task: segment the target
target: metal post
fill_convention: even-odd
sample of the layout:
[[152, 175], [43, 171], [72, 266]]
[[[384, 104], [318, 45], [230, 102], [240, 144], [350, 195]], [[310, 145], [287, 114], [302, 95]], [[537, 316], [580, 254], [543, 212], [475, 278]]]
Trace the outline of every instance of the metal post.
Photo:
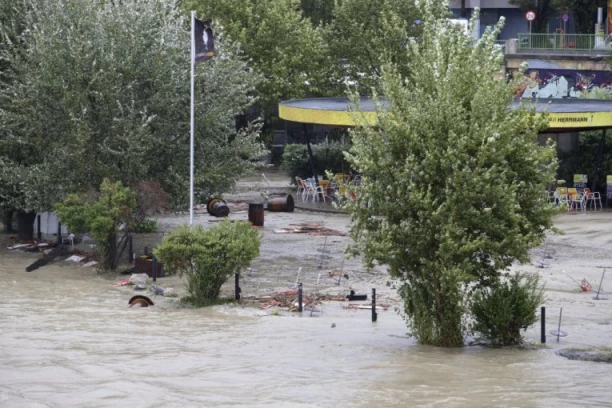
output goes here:
[[541, 343], [544, 344], [546, 343], [545, 320], [545, 315], [546, 311], [545, 307], [541, 307]]
[[376, 322], [377, 321], [376, 302], [376, 289], [374, 288], [372, 288], [372, 322]]
[[128, 259], [131, 264], [134, 260], [133, 245], [132, 237], [130, 234], [128, 237]]
[[298, 312], [302, 312], [303, 310], [303, 293], [302, 284], [300, 281], [298, 284]]
[[157, 259], [155, 255], [153, 255], [152, 266], [153, 283], [154, 282], [156, 282], [157, 276], [157, 269], [158, 265], [157, 263]]
[[195, 11], [191, 11], [191, 49], [190, 70], [191, 68], [190, 77], [190, 91], [191, 95], [190, 104], [190, 169], [189, 186], [190, 184], [189, 193], [189, 226], [193, 225], [194, 190], [194, 144], [195, 122], [195, 45]]
[[239, 273], [235, 273], [235, 300], [240, 300], [241, 298], [241, 289], [239, 285], [240, 274]]
[[62, 224], [58, 222], [57, 240], [57, 244], [60, 245], [62, 242], [61, 225]]
[[599, 296], [601, 289], [601, 288], [606, 271], [606, 268], [604, 268], [600, 282], [596, 297], [595, 296], [594, 300], [599, 300]]
[[562, 312], [563, 308], [560, 309], [560, 314], [558, 326], [557, 335], [557, 341], [558, 343], [561, 335], [561, 329], [560, 331], [562, 316]]
[[41, 223], [41, 214], [38, 214], [37, 217], [37, 237], [38, 241], [40, 241], [42, 240]]

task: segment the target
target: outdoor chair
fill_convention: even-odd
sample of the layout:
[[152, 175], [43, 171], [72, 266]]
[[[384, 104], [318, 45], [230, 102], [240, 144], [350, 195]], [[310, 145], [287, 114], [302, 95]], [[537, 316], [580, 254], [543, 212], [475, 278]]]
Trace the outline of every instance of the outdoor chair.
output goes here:
[[565, 205], [569, 208], [570, 201], [567, 192], [567, 188], [563, 187], [558, 187], [555, 191], [554, 196], [555, 194], [555, 204], [560, 206], [561, 205]]
[[324, 193], [323, 189], [319, 186], [316, 185], [314, 178], [309, 178], [305, 180], [304, 179], [305, 195], [305, 199], [308, 200], [312, 195], [313, 201], [318, 201], [319, 199], [319, 194], [323, 195]]
[[575, 210], [586, 211], [586, 204], [585, 197], [583, 194], [577, 193], [576, 194], [572, 194], [568, 197], [570, 197], [570, 209]]
[[588, 204], [590, 201], [593, 205], [593, 209], [597, 209], [597, 203], [599, 203], [599, 208], [602, 209], [602, 202], [601, 197], [599, 192], [591, 192], [589, 188], [584, 188], [583, 192], [586, 205], [588, 208]]
[[304, 182], [301, 178], [296, 176], [295, 178], [297, 187], [296, 194], [297, 195], [301, 196], [303, 202], [304, 198], [305, 192], [305, 189], [306, 191]]

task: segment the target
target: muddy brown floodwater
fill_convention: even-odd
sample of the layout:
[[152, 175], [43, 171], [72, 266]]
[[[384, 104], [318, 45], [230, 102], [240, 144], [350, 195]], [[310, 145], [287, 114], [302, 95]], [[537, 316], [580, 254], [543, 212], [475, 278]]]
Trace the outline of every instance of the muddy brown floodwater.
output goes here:
[[167, 307], [127, 308], [127, 294], [110, 286], [108, 279], [98, 276], [95, 271], [55, 262], [31, 274], [23, 271], [32, 259], [32, 255], [2, 252], [0, 263], [0, 407], [260, 407], [412, 406], [469, 407], [511, 406], [522, 407], [610, 407], [612, 400], [612, 365], [571, 361], [555, 355], [553, 349], [531, 350], [494, 350], [477, 347], [449, 350], [420, 346], [405, 335], [405, 323], [392, 311], [380, 312], [378, 322], [370, 323], [368, 311], [347, 311], [334, 304], [326, 305], [325, 312], [312, 318], [295, 314], [263, 315], [256, 309], [238, 306], [224, 306], [200, 309], [182, 309]]

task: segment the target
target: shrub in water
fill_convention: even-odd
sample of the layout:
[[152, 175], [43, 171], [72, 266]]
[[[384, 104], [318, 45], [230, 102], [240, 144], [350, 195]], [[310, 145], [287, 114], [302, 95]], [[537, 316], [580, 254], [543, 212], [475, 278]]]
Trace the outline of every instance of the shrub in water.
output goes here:
[[227, 220], [206, 231], [202, 226], [183, 226], [176, 229], [170, 236], [166, 237], [160, 246], [153, 251], [168, 271], [177, 272], [180, 276], [187, 275], [187, 289], [191, 297], [192, 302], [197, 306], [209, 304], [218, 298], [221, 287], [231, 276], [247, 267], [253, 259], [259, 255], [260, 240], [258, 231], [252, 228], [249, 222], [231, 222]]
[[496, 286], [479, 289], [473, 296], [471, 304], [471, 313], [474, 320], [472, 331], [479, 334], [485, 339], [489, 340], [496, 345], [513, 345], [518, 344], [522, 341], [521, 330], [525, 329], [537, 321], [536, 313], [537, 307], [544, 301], [544, 288], [539, 283], [539, 276], [535, 274], [525, 274], [517, 273], [507, 280], [499, 282]]

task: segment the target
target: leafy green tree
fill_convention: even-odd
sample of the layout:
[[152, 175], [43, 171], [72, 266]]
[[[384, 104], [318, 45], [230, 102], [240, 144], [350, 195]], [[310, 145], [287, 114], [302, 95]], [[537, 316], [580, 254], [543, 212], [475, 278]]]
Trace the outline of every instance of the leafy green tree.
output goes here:
[[[329, 45], [332, 70], [330, 87], [337, 93], [344, 93], [347, 84], [358, 84], [362, 93], [370, 93], [370, 88], [378, 86], [383, 64], [389, 62], [394, 63], [405, 76], [411, 68], [409, 55], [404, 51], [409, 39], [419, 37], [422, 29], [420, 22], [424, 19], [424, 8], [419, 6], [415, 0], [352, 0], [350, 1], [338, 1], [334, 10], [334, 18], [326, 30], [326, 40]], [[448, 17], [450, 12], [445, 2], [441, 2], [442, 7], [436, 7], [436, 17]]]
[[264, 79], [257, 88], [257, 94], [266, 114], [274, 114], [279, 100], [296, 98], [317, 94], [326, 74], [325, 68], [326, 46], [320, 29], [313, 26], [311, 21], [302, 17], [299, 0], [182, 0], [182, 7], [186, 10], [196, 10], [198, 15], [212, 19], [223, 27], [223, 32], [226, 37], [240, 44], [241, 50], [247, 55], [254, 70], [262, 75]]
[[[356, 190], [357, 199], [347, 203], [353, 222], [354, 254], [361, 254], [368, 265], [379, 264], [388, 265], [390, 275], [403, 281], [400, 292], [405, 304], [405, 313], [411, 332], [420, 343], [441, 346], [462, 346], [465, 329], [465, 298], [467, 289], [495, 285], [501, 273], [515, 261], [527, 261], [530, 249], [543, 241], [546, 230], [552, 226], [552, 209], [540, 202], [542, 193], [553, 180], [556, 164], [554, 147], [540, 147], [534, 144], [538, 132], [547, 126], [547, 117], [524, 107], [509, 109], [516, 86], [497, 75], [504, 57], [493, 42], [503, 26], [501, 22], [474, 44], [472, 37], [444, 19], [435, 18], [440, 1], [424, 1], [423, 9], [433, 11], [426, 15], [422, 39], [411, 41], [407, 50], [412, 64], [410, 76], [404, 77], [395, 66], [385, 66], [381, 80], [386, 102], [379, 103], [377, 127], [369, 127], [365, 121], [353, 133], [353, 149], [347, 158], [362, 176], [362, 186]], [[354, 119], [362, 118], [357, 111]]]
[[551, 18], [555, 15], [554, 0], [509, 0], [510, 4], [517, 6], [523, 11], [532, 10], [536, 11], [536, 18], [532, 23], [532, 32], [537, 33], [545, 33], [547, 29], [547, 25]]
[[63, 202], [56, 204], [55, 208], [61, 221], [66, 224], [71, 231], [78, 232], [89, 232], [96, 242], [102, 269], [107, 270], [114, 270], [117, 265], [117, 240], [121, 224], [128, 225], [131, 221], [136, 202], [134, 195], [128, 187], [124, 187], [121, 182], [112, 183], [105, 178], [100, 187], [100, 193], [78, 194], [71, 194]]
[[253, 259], [259, 255], [260, 240], [258, 231], [252, 228], [250, 222], [231, 222], [227, 220], [206, 231], [201, 225], [190, 227], [185, 225], [174, 230], [153, 252], [164, 265], [166, 269], [187, 277], [187, 289], [193, 303], [197, 306], [205, 305], [218, 298], [222, 286], [228, 278], [241, 271], [248, 266]]
[[[70, 193], [97, 188], [104, 178], [122, 181], [124, 185], [133, 186], [140, 180], [157, 181], [171, 196], [176, 206], [187, 206], [189, 168], [190, 36], [180, 12], [172, 2], [157, 0], [138, 0], [115, 2], [100, 0], [33, 0], [24, 18], [29, 29], [20, 34], [21, 43], [26, 45], [26, 51], [7, 53], [12, 68], [10, 80], [2, 82], [0, 90], [0, 128], [6, 130], [0, 142], [0, 164], [14, 170], [0, 196], [7, 197], [13, 207], [23, 210], [46, 210]], [[241, 176], [253, 169], [256, 157], [261, 155], [257, 123], [236, 131], [235, 116], [244, 113], [254, 101], [252, 93], [258, 80], [236, 47], [226, 46], [221, 39], [217, 45], [218, 53], [213, 62], [197, 66], [196, 93], [195, 187], [198, 195], [207, 196], [229, 190]]]
[[553, 0], [553, 4], [555, 8], [559, 13], [570, 12], [573, 18], [577, 33], [586, 34], [594, 34], [594, 24], [596, 21], [598, 7], [607, 8], [607, 0]]

